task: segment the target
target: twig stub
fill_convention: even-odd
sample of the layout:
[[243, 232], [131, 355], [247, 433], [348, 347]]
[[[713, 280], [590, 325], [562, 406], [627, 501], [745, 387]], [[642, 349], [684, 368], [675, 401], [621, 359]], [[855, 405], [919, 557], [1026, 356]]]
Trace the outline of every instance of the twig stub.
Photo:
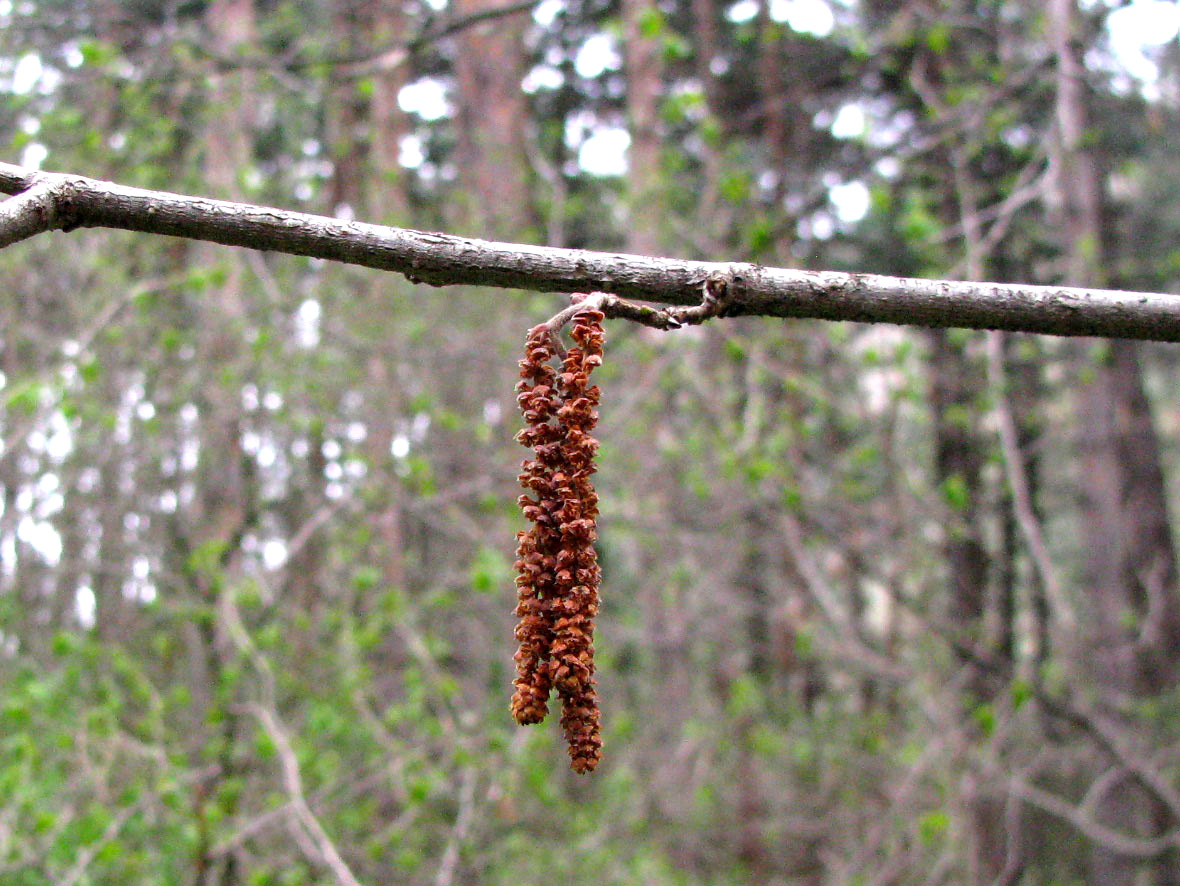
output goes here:
[[560, 332], [581, 310], [598, 309], [608, 318], [624, 319], [664, 331], [700, 324], [711, 318], [724, 316], [733, 296], [733, 274], [719, 272], [710, 275], [701, 283], [702, 301], [697, 306], [657, 308], [629, 301], [614, 294], [605, 292], [575, 293], [570, 296], [571, 304], [556, 314], [544, 324], [556, 353], [564, 357], [565, 348], [560, 339]]

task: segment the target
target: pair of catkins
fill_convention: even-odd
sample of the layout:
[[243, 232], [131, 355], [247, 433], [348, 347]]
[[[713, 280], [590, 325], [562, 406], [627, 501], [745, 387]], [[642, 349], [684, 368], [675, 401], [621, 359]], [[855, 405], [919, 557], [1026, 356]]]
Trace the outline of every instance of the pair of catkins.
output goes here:
[[517, 561], [518, 615], [515, 691], [510, 705], [515, 719], [522, 725], [539, 723], [546, 717], [551, 690], [556, 689], [563, 708], [561, 720], [574, 772], [584, 773], [594, 769], [601, 757], [599, 709], [595, 690], [593, 632], [601, 574], [594, 546], [599, 502], [591, 481], [599, 442], [590, 433], [596, 423], [600, 389], [589, 384], [590, 372], [602, 363], [604, 313], [591, 307], [575, 313], [571, 333], [574, 344], [554, 366], [559, 346], [552, 328], [546, 323], [529, 330], [521, 366], [518, 401], [526, 423], [515, 439], [534, 451], [518, 478], [527, 491], [518, 501], [531, 528], [518, 533]]

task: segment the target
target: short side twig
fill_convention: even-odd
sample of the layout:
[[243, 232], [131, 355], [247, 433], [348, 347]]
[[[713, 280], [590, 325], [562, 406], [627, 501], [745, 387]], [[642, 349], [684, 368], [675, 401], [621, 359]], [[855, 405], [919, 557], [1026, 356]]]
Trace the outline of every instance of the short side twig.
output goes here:
[[571, 305], [556, 314], [545, 323], [555, 350], [563, 358], [566, 350], [560, 339], [560, 331], [580, 312], [587, 309], [599, 309], [609, 318], [625, 319], [654, 328], [667, 331], [700, 324], [711, 318], [724, 316], [735, 285], [731, 274], [713, 273], [702, 284], [702, 301], [698, 305], [657, 308], [632, 302], [607, 292], [576, 293], [571, 296]]

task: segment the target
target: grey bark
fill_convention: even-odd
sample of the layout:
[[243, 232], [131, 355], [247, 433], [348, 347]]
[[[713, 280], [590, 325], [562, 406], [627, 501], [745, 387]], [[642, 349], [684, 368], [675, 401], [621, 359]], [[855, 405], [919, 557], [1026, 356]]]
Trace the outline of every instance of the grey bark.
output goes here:
[[460, 284], [568, 293], [599, 291], [666, 304], [689, 305], [699, 302], [704, 281], [717, 274], [730, 280], [725, 316], [749, 315], [1024, 331], [1066, 336], [1086, 335], [1180, 342], [1180, 298], [1175, 295], [1066, 287], [925, 280], [853, 273], [800, 271], [742, 263], [703, 262], [506, 243], [352, 222], [261, 206], [138, 189], [73, 175], [42, 173], [0, 163], [0, 193], [25, 194], [14, 207], [11, 200], [0, 202], [0, 248], [42, 231], [102, 227], [183, 237], [236, 246], [308, 256], [401, 273], [412, 281], [438, 286]]

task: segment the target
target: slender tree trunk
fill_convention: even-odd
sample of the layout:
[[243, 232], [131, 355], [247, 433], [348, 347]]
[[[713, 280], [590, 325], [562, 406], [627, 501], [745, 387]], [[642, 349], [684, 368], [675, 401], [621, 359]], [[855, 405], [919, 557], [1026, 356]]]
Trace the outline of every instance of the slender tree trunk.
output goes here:
[[[986, 376], [981, 353], [972, 353], [970, 344], [982, 344], [974, 334], [965, 343], [954, 333], [934, 331], [928, 335], [931, 343], [932, 407], [934, 415], [935, 477], [944, 494], [948, 512], [943, 549], [948, 575], [949, 620], [970, 643], [983, 645], [992, 600], [990, 593], [991, 557], [984, 540], [984, 470], [989, 451], [979, 419], [983, 412], [981, 400], [986, 387]], [[970, 819], [970, 882], [992, 884], [1005, 864], [1005, 837], [1002, 825], [1002, 803], [987, 786], [986, 781], [969, 772], [962, 782], [963, 799]], [[965, 658], [962, 663], [972, 674], [963, 694], [964, 715], [969, 718], [975, 707], [988, 701], [993, 691], [989, 678]]]
[[[946, 536], [943, 547], [948, 575], [949, 620], [970, 643], [982, 643], [989, 598], [990, 557], [983, 537], [983, 472], [988, 450], [977, 418], [982, 412], [979, 401], [986, 383], [980, 354], [970, 352], [971, 341], [940, 330], [930, 332], [935, 477], [947, 504]], [[1004, 866], [1005, 848], [1000, 804], [979, 778], [968, 772], [960, 787], [970, 822], [969, 839], [970, 883], [991, 884]], [[972, 675], [963, 692], [964, 715], [969, 717], [976, 706], [988, 701], [991, 691], [987, 677], [965, 658], [963, 664]]]
[[986, 458], [986, 447], [978, 426], [979, 398], [984, 386], [984, 374], [979, 355], [969, 353], [965, 344], [952, 340], [952, 334], [938, 329], [929, 333], [931, 347], [932, 403], [935, 441], [934, 464], [936, 481], [943, 491], [949, 510], [944, 547], [949, 579], [949, 618], [968, 636], [978, 639], [983, 617], [987, 610], [990, 559], [983, 540], [982, 474]]
[[[723, 10], [716, 0], [692, 0], [696, 46], [696, 74], [703, 86], [708, 112], [714, 120], [726, 113], [715, 66], [723, 61], [720, 46], [720, 18]], [[723, 175], [721, 154], [717, 140], [703, 139], [700, 148], [702, 166], [702, 190], [696, 206], [696, 228], [710, 235], [704, 245], [712, 254], [723, 254], [726, 250], [721, 227], [714, 218], [718, 205], [719, 190]]]
[[801, 116], [796, 109], [802, 105], [800, 90], [785, 59], [783, 26], [772, 20], [769, 0], [763, 0], [759, 6], [758, 20], [760, 32], [757, 63], [762, 121], [762, 141], [771, 160], [771, 167], [776, 173], [770, 199], [777, 205], [787, 193], [803, 193], [803, 189], [795, 187], [792, 171], [795, 166], [791, 158], [796, 155], [804, 156], [807, 139], [810, 133], [810, 122], [800, 126]]
[[[209, 611], [217, 612], [218, 598], [240, 558], [239, 548], [252, 509], [250, 459], [241, 445], [243, 413], [238, 373], [245, 312], [244, 269], [239, 256], [213, 255], [207, 245], [196, 249], [207, 263], [222, 262], [227, 270], [225, 280], [210, 290], [196, 344], [201, 365], [218, 368], [200, 390], [198, 425], [199, 450], [194, 507], [187, 529], [189, 550], [202, 553], [204, 568], [190, 572], [195, 586], [189, 589]], [[200, 829], [209, 832], [219, 783], [235, 776], [237, 756], [235, 745], [239, 718], [230, 705], [225, 686], [227, 657], [232, 655], [219, 620], [207, 619], [187, 633], [190, 659], [198, 663], [191, 679], [203, 682], [193, 693], [197, 723], [192, 740], [193, 760], [201, 760], [211, 740], [220, 748], [217, 778], [206, 784], [210, 797], [196, 812]], [[240, 196], [239, 176], [252, 159], [253, 85], [250, 71], [215, 73], [209, 95], [210, 113], [205, 136], [204, 174], [222, 198]], [[230, 48], [252, 42], [256, 29], [252, 0], [217, 0], [206, 10], [206, 24], [218, 45]], [[236, 856], [209, 857], [207, 845], [197, 849], [198, 886], [233, 886], [240, 881]], [[223, 799], [216, 815], [233, 814]]]
[[[377, 71], [374, 77], [375, 86], [369, 103], [369, 119], [372, 136], [371, 168], [367, 183], [370, 195], [370, 205], [366, 217], [384, 224], [405, 224], [408, 205], [404, 176], [400, 161], [402, 139], [410, 133], [410, 117], [398, 105], [398, 93], [406, 85], [408, 66], [403, 64]], [[374, 0], [369, 9], [374, 46], [390, 45], [406, 36], [406, 16], [400, 5]]]
[[127, 546], [124, 540], [124, 509], [119, 506], [127, 501], [120, 491], [120, 472], [125, 466], [126, 451], [114, 448], [105, 458], [99, 469], [99, 484], [101, 508], [98, 520], [100, 533], [98, 556], [99, 567], [93, 575], [92, 584], [96, 604], [95, 629], [102, 641], [113, 646], [128, 639], [127, 634], [131, 603], [123, 594], [123, 583], [127, 573]]
[[660, 253], [661, 205], [660, 195], [661, 137], [659, 126], [659, 111], [662, 92], [662, 64], [658, 40], [651, 33], [652, 23], [659, 20], [660, 12], [650, 0], [623, 0], [625, 70], [627, 81], [626, 103], [631, 141], [629, 152], [628, 182], [631, 222], [625, 247], [632, 252], [648, 255]]
[[[330, 98], [326, 106], [328, 154], [333, 163], [328, 213], [342, 217], [359, 217], [366, 209], [364, 197], [366, 143], [361, 134], [367, 101], [354, 78], [345, 76], [334, 80], [330, 88]], [[335, 50], [346, 57], [356, 54], [367, 42], [361, 35], [372, 36], [371, 28], [363, 25], [364, 17], [354, 1], [332, 6], [332, 44]]]
[[[952, 509], [946, 550], [956, 598], [951, 607], [951, 621], [974, 643], [982, 645], [997, 639], [986, 634], [989, 625], [1011, 634], [1011, 599], [1002, 600], [1007, 587], [1001, 581], [994, 596], [989, 592], [992, 561], [984, 540], [984, 472], [989, 447], [980, 423], [988, 382], [985, 356], [969, 347], [984, 344], [973, 336], [966, 339], [953, 333], [933, 334], [933, 349], [936, 474]], [[973, 883], [992, 884], [1000, 876], [1006, 865], [1006, 834], [1003, 825], [1003, 800], [987, 787], [987, 781], [970, 771], [964, 775], [961, 788], [971, 824], [970, 837], [969, 876]], [[974, 133], [963, 132], [961, 142], [948, 150], [955, 183], [957, 219], [961, 228], [966, 273], [973, 280], [985, 279], [988, 257], [982, 243], [979, 187], [972, 170], [972, 153], [976, 149]], [[994, 690], [988, 676], [971, 663], [964, 662], [972, 674], [964, 698], [969, 716], [976, 706], [989, 701]], [[929, 75], [942, 85], [941, 58], [931, 58]], [[932, 97], [940, 113], [949, 111], [940, 96]], [[921, 94], [922, 79], [911, 77]]]
[[[1094, 380], [1083, 387], [1079, 403], [1083, 523], [1088, 551], [1086, 587], [1094, 603], [1096, 677], [1112, 691], [1126, 695], [1153, 695], [1168, 687], [1180, 657], [1180, 634], [1176, 603], [1177, 573], [1158, 444], [1143, 380], [1138, 345], [1114, 339], [1094, 368]], [[1086, 147], [1087, 117], [1082, 51], [1077, 38], [1078, 14], [1074, 0], [1051, 0], [1050, 35], [1056, 56], [1057, 194], [1063, 218], [1070, 283], [1104, 283], [1101, 173], [1094, 149]], [[1107, 793], [1098, 815], [1111, 825], [1150, 835], [1171, 826], [1158, 806], [1129, 786]], [[1142, 884], [1146, 866], [1098, 845], [1092, 854], [1092, 880], [1111, 886]], [[1176, 857], [1155, 864], [1150, 883], [1171, 886], [1180, 881]]]
[[[530, 219], [526, 199], [527, 164], [523, 138], [527, 114], [521, 84], [523, 72], [522, 38], [523, 24], [520, 16], [510, 16], [467, 28], [457, 38], [455, 72], [458, 88], [458, 143], [455, 154], [462, 189], [461, 198], [469, 202], [461, 210], [459, 224], [481, 237], [490, 238], [521, 235]], [[499, 0], [457, 0], [456, 15], [466, 15], [499, 5]]]
[[[995, 642], [996, 652], [1014, 666], [1017, 659], [1017, 620], [1022, 607], [1026, 607], [1031, 619], [1034, 645], [1033, 657], [1037, 672], [1047, 662], [1051, 649], [1049, 628], [1050, 610], [1044, 586], [1037, 569], [1030, 564], [1023, 580], [1019, 568], [1021, 551], [1025, 549], [1011, 493], [1006, 488], [1004, 496], [1002, 535], [1003, 554], [998, 584], [996, 605], [999, 617]], [[1017, 446], [1035, 518], [1043, 524], [1043, 514], [1038, 506], [1041, 474], [1040, 444], [1044, 433], [1044, 395], [1039, 371], [1045, 356], [1036, 338], [1003, 335], [1003, 359], [1006, 367], [1007, 399], [1017, 434]], [[1022, 601], [1021, 584], [1027, 584], [1027, 596]]]
[[[394, 418], [406, 412], [396, 367], [405, 359], [401, 337], [395, 334], [381, 339], [369, 359], [369, 376], [375, 395], [384, 399], [384, 407], [373, 410], [365, 445], [372, 471], [384, 492], [376, 518], [378, 555], [384, 586], [403, 590], [406, 584], [404, 522], [401, 482], [396, 475], [391, 450], [395, 434]], [[379, 72], [370, 108], [373, 137], [371, 188], [374, 195], [373, 217], [391, 223], [408, 224], [409, 201], [400, 163], [400, 143], [410, 130], [409, 119], [398, 107], [397, 94], [407, 81], [405, 65]], [[372, 12], [377, 46], [406, 36], [407, 17], [399, 6], [385, 2], [372, 2]], [[368, 294], [375, 309], [386, 303], [388, 283], [377, 279]]]

